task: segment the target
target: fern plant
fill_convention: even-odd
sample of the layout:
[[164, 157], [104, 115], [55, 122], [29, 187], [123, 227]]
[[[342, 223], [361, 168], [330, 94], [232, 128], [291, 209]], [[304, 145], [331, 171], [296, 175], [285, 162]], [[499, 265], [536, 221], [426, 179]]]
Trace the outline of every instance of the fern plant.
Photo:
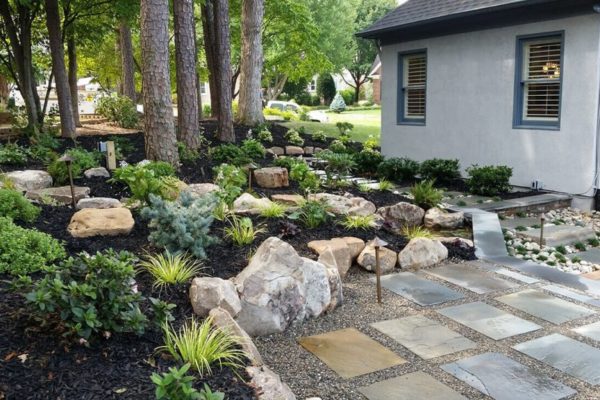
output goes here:
[[173, 254], [167, 250], [163, 254], [149, 255], [138, 264], [141, 269], [146, 271], [152, 275], [154, 279], [154, 287], [162, 289], [169, 285], [174, 285], [188, 282], [192, 278], [198, 275], [202, 269], [199, 263], [185, 253]]
[[429, 181], [425, 181], [415, 184], [411, 189], [411, 193], [413, 196], [415, 204], [422, 208], [427, 209], [437, 206], [441, 202], [443, 197], [442, 192], [434, 187], [434, 181], [430, 180]]

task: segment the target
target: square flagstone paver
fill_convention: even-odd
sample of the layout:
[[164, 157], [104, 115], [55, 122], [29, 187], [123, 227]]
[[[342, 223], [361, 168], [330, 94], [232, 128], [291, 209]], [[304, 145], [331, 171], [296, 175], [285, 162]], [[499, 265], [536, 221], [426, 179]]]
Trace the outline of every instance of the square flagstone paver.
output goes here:
[[600, 321], [598, 322], [597, 322], [572, 329], [575, 332], [592, 339], [600, 342]]
[[347, 379], [405, 363], [406, 361], [379, 343], [353, 328], [349, 328], [318, 335], [300, 338], [299, 342], [303, 347], [315, 355], [343, 378]]
[[425, 306], [438, 304], [463, 298], [462, 294], [437, 283], [415, 275], [409, 272], [404, 272], [396, 274], [388, 275], [381, 277], [381, 283], [383, 287], [412, 301], [420, 305]]
[[527, 355], [588, 383], [594, 385], [600, 384], [600, 349], [595, 348], [586, 344], [559, 334], [553, 334], [532, 340], [513, 346], [513, 348]]
[[575, 390], [557, 381], [550, 378], [542, 372], [519, 363], [499, 353], [486, 353], [441, 366], [442, 369], [485, 394], [497, 400], [559, 400], [576, 393]]
[[539, 282], [539, 280], [535, 278], [525, 275], [518, 273], [518, 272], [507, 269], [507, 268], [498, 267], [493, 269], [496, 273], [503, 275], [522, 282], [528, 284]]
[[[545, 226], [544, 229], [543, 244], [553, 247], [571, 244], [577, 242], [584, 242], [589, 239], [596, 238], [596, 234], [592, 227], [585, 227], [569, 225], [560, 225], [556, 226]], [[533, 229], [521, 232], [517, 232], [517, 236], [532, 240], [533, 241], [539, 243], [540, 239], [540, 229]]]
[[587, 308], [558, 298], [537, 290], [529, 289], [496, 298], [497, 300], [522, 311], [555, 324], [559, 324], [579, 318], [594, 314], [595, 312]]
[[520, 318], [482, 302], [476, 302], [444, 308], [437, 312], [460, 323], [495, 340], [498, 340], [517, 335], [537, 330], [541, 328], [539, 325]]
[[474, 267], [467, 264], [456, 264], [452, 265], [448, 265], [432, 269], [425, 272], [472, 291], [478, 294], [482, 294], [494, 291], [509, 289], [519, 286], [518, 284], [499, 278], [488, 272], [482, 271]]
[[543, 289], [562, 296], [593, 306], [600, 307], [600, 300], [589, 296], [585, 294], [579, 293], [564, 287], [555, 285], [547, 285], [542, 287]]
[[475, 343], [435, 321], [422, 316], [417, 315], [403, 318], [379, 322], [370, 325], [393, 339], [419, 356], [424, 359], [429, 359], [476, 347]]
[[587, 251], [572, 253], [566, 256], [571, 259], [575, 257], [579, 257], [581, 260], [589, 262], [593, 264], [600, 264], [600, 248], [593, 248]]
[[365, 387], [359, 388], [359, 392], [365, 396], [370, 400], [417, 400], [421, 399], [425, 400], [467, 400], [462, 396], [447, 386], [443, 384], [424, 372], [416, 372], [379, 382]]

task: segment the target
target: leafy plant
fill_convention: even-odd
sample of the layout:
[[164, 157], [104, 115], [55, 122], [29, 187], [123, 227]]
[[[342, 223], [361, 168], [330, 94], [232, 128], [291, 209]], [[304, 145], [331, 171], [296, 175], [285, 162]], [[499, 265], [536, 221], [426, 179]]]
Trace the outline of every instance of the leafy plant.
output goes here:
[[138, 115], [135, 103], [129, 98], [126, 96], [112, 95], [110, 96], [105, 96], [98, 99], [96, 107], [96, 113], [108, 119], [109, 121], [117, 123], [120, 127], [129, 129], [130, 128], [135, 128], [138, 122]]
[[434, 180], [441, 183], [447, 183], [459, 178], [460, 178], [460, 167], [459, 160], [455, 159], [441, 159], [436, 158], [428, 160], [422, 162], [420, 168], [420, 173], [423, 178], [427, 180]]
[[[64, 153], [73, 159], [71, 166], [73, 178], [81, 177], [83, 172], [88, 169], [97, 167], [100, 165], [101, 155], [98, 151], [88, 151], [84, 149], [76, 147], [68, 150]], [[53, 178], [56, 183], [61, 184], [68, 182], [69, 178], [67, 163], [56, 159], [50, 163], [47, 168], [48, 172]]]
[[0, 164], [15, 165], [19, 166], [26, 165], [29, 153], [27, 149], [20, 146], [14, 143], [9, 143], [4, 145], [0, 145]]
[[363, 215], [365, 216], [357, 215], [347, 215], [344, 220], [340, 223], [344, 228], [349, 229], [360, 229], [367, 230], [376, 227], [376, 220], [374, 215]]
[[311, 171], [307, 164], [303, 161], [299, 161], [294, 164], [291, 168], [290, 173], [290, 179], [298, 182], [301, 190], [305, 193], [310, 192], [314, 192], [319, 188], [320, 184], [320, 180], [314, 171]]
[[224, 228], [225, 237], [231, 239], [234, 244], [241, 246], [252, 244], [257, 234], [259, 234], [266, 231], [263, 227], [254, 227], [252, 220], [248, 217], [239, 218], [234, 216], [228, 220], [229, 226]]
[[218, 163], [226, 163], [231, 164], [237, 166], [245, 165], [252, 161], [251, 157], [246, 154], [243, 149], [239, 147], [234, 144], [223, 144], [212, 148], [210, 153], [213, 160]]
[[375, 149], [379, 144], [378, 140], [372, 135], [369, 135], [367, 140], [363, 143], [363, 149]]
[[256, 160], [261, 159], [265, 157], [266, 151], [265, 147], [261, 143], [261, 142], [255, 139], [247, 139], [242, 142], [241, 148], [244, 154], [249, 158]]
[[165, 199], [172, 199], [176, 198], [179, 192], [178, 183], [180, 182], [174, 178], [174, 170], [170, 164], [163, 162], [149, 162], [144, 164], [128, 165], [116, 169], [113, 173], [113, 177], [110, 181], [118, 181], [127, 184], [131, 192], [131, 199], [147, 204], [151, 196], [158, 196]]
[[343, 135], [349, 136], [351, 132], [354, 128], [354, 124], [347, 122], [337, 122], [336, 125], [339, 131], [340, 136], [345, 136]]
[[213, 169], [214, 183], [219, 186], [221, 190], [216, 195], [228, 205], [231, 205], [237, 197], [239, 197], [243, 192], [243, 188], [247, 182], [247, 177], [243, 170], [235, 165], [222, 164]]
[[585, 251], [586, 249], [586, 247], [584, 243], [580, 242], [576, 242], [574, 245], [575, 248], [580, 251]]
[[126, 252], [116, 253], [111, 249], [91, 256], [84, 252], [75, 258], [71, 257], [62, 263], [60, 267], [53, 266], [45, 268], [43, 279], [36, 283], [34, 288], [26, 297], [27, 301], [34, 306], [41, 318], [46, 319], [59, 315], [68, 331], [85, 339], [108, 332], [128, 332], [143, 333], [148, 322], [140, 307], [142, 296], [135, 288], [134, 279], [135, 273], [134, 269], [135, 255]]
[[192, 383], [195, 378], [186, 374], [191, 366], [188, 362], [180, 368], [173, 367], [169, 368], [169, 372], [161, 374], [153, 373], [150, 380], [156, 385], [155, 396], [157, 400], [201, 400], [202, 398], [199, 392], [193, 388]]
[[184, 163], [192, 163], [198, 160], [200, 157], [198, 150], [192, 149], [189, 148], [185, 143], [181, 142], [177, 142], [178, 151], [180, 160]]
[[280, 218], [284, 216], [288, 208], [284, 205], [276, 202], [272, 202], [268, 207], [265, 207], [260, 210], [260, 216], [267, 218]]
[[187, 283], [190, 279], [199, 274], [202, 268], [198, 262], [193, 259], [188, 255], [184, 253], [173, 254], [167, 250], [163, 254], [149, 255], [139, 263], [139, 267], [152, 275], [154, 279], [153, 286], [161, 289], [169, 285], [173, 285]]
[[265, 142], [271, 143], [273, 140], [272, 134], [267, 127], [262, 127], [264, 128], [260, 129], [257, 135], [257, 137], [260, 141]]
[[307, 228], [316, 228], [325, 223], [334, 215], [329, 212], [329, 208], [324, 201], [308, 200], [302, 204], [302, 206], [287, 217], [293, 220], [300, 220]]
[[289, 129], [284, 135], [284, 137], [288, 143], [293, 144], [291, 145], [302, 146], [304, 143], [304, 139], [301, 137], [299, 132], [293, 129]]
[[354, 155], [354, 160], [356, 167], [357, 172], [364, 174], [375, 174], [380, 164], [384, 159], [384, 158], [379, 151], [371, 149], [364, 149]]
[[571, 258], [571, 260], [572, 262], [578, 264], [576, 263], [581, 263], [582, 259], [578, 256], [575, 256]]
[[0, 188], [0, 217], [7, 217], [16, 221], [33, 222], [38, 216], [41, 210], [30, 202], [21, 192], [10, 189]]
[[312, 139], [315, 141], [324, 143], [327, 141], [327, 137], [324, 131], [320, 130], [315, 132], [312, 134]]
[[564, 245], [560, 245], [555, 248], [555, 249], [557, 252], [564, 255], [567, 254], [567, 250], [565, 246]]
[[329, 151], [336, 153], [345, 153], [349, 151], [349, 150], [346, 146], [341, 140], [337, 139], [331, 142], [328, 148]]
[[205, 383], [204, 384], [203, 388], [200, 393], [201, 396], [201, 400], [224, 400], [225, 396], [224, 393], [220, 392], [212, 392], [211, 388]]
[[499, 193], [509, 192], [511, 188], [509, 181], [512, 175], [512, 168], [505, 166], [481, 166], [474, 165], [466, 169], [466, 171], [469, 177], [466, 182], [470, 192], [476, 194], [487, 196], [493, 196]]
[[135, 151], [135, 147], [129, 138], [120, 135], [109, 136], [109, 140], [114, 142], [115, 150], [115, 157], [119, 160], [124, 160], [127, 156]]
[[284, 238], [291, 237], [295, 236], [301, 232], [301, 229], [295, 224], [289, 221], [281, 221], [279, 227], [280, 234], [279, 235], [280, 238]]
[[378, 189], [381, 191], [390, 190], [393, 188], [393, 184], [389, 181], [385, 179], [380, 179], [378, 185]]
[[424, 181], [416, 184], [411, 188], [411, 193], [414, 199], [415, 204], [422, 208], [427, 209], [437, 206], [441, 202], [443, 197], [442, 192], [434, 187], [434, 181]]
[[289, 171], [291, 172], [292, 167], [297, 164], [304, 164], [306, 163], [302, 160], [288, 156], [278, 156], [274, 161], [274, 165], [280, 167], [285, 168]]
[[345, 176], [350, 175], [351, 171], [355, 168], [356, 164], [352, 156], [353, 155], [342, 153], [335, 153], [328, 151], [319, 152], [319, 157], [326, 161], [325, 172], [326, 172], [328, 181], [335, 183], [340, 180]]
[[157, 246], [164, 248], [172, 253], [188, 252], [200, 259], [206, 258], [205, 248], [217, 242], [216, 238], [210, 235], [210, 228], [214, 219], [213, 210], [216, 204], [216, 200], [213, 196], [207, 195], [197, 198], [184, 191], [176, 201], [170, 202], [156, 196], [150, 195], [150, 206], [142, 209], [141, 215], [145, 218], [150, 220], [149, 226], [152, 231], [149, 237], [150, 242]]
[[600, 246], [600, 240], [599, 240], [596, 238], [592, 238], [587, 241], [588, 244], [593, 247], [597, 247]]
[[63, 258], [66, 254], [65, 250], [61, 243], [48, 234], [33, 230], [23, 228], [16, 225], [10, 218], [0, 217], [0, 273], [7, 273], [13, 275], [23, 275], [38, 271], [47, 265]]
[[211, 375], [213, 365], [225, 366], [235, 369], [242, 368], [246, 355], [239, 347], [239, 339], [233, 336], [229, 332], [212, 327], [212, 318], [208, 317], [201, 323], [194, 318], [182, 325], [177, 332], [169, 325], [164, 326], [164, 336], [165, 344], [158, 349], [167, 352], [177, 360], [183, 363], [190, 363], [192, 368], [202, 376]]
[[377, 168], [377, 173], [380, 178], [383, 178], [396, 181], [412, 181], [418, 173], [420, 167], [419, 163], [408, 158], [388, 158], [381, 162]]
[[422, 238], [433, 239], [434, 235], [427, 229], [420, 226], [406, 226], [402, 228], [402, 233], [406, 238], [410, 240], [416, 238]]

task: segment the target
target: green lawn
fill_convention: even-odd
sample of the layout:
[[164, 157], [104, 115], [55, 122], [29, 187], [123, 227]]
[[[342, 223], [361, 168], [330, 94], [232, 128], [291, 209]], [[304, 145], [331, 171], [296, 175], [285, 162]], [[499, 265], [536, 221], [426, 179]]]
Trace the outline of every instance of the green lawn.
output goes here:
[[333, 113], [327, 113], [330, 122], [325, 123], [302, 121], [281, 122], [282, 125], [291, 128], [297, 129], [303, 125], [306, 129], [307, 133], [312, 133], [321, 130], [328, 136], [336, 137], [340, 134], [335, 124], [338, 122], [351, 122], [354, 126], [352, 139], [357, 141], [364, 142], [372, 135], [379, 143], [381, 131], [381, 109], [371, 110], [347, 111], [339, 114]]

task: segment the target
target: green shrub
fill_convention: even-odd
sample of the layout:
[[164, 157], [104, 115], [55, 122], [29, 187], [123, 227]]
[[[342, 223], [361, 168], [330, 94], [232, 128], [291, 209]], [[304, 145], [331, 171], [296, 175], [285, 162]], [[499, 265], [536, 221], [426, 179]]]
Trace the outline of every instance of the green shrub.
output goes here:
[[288, 156], [278, 156], [274, 161], [274, 165], [279, 167], [286, 168], [290, 172], [294, 165], [301, 163], [301, 164], [305, 164], [304, 160], [299, 160], [295, 158]]
[[341, 94], [338, 92], [333, 99], [330, 105], [330, 110], [336, 113], [340, 113], [346, 109], [346, 104]]
[[287, 208], [284, 204], [281, 204], [276, 202], [272, 202], [268, 207], [265, 207], [260, 210], [260, 216], [266, 218], [281, 218], [285, 215]]
[[172, 253], [188, 252], [201, 259], [206, 258], [205, 248], [217, 242], [216, 238], [210, 235], [210, 228], [214, 219], [213, 210], [216, 204], [215, 198], [209, 195], [196, 198], [184, 191], [176, 201], [171, 202], [150, 194], [150, 206], [142, 209], [141, 214], [144, 218], [149, 219], [149, 225], [151, 232], [149, 239], [152, 244], [165, 249]]
[[329, 151], [336, 153], [347, 153], [349, 150], [346, 146], [341, 140], [337, 139], [331, 142], [328, 148]]
[[363, 149], [375, 149], [379, 144], [378, 140], [372, 135], [369, 135], [367, 140], [363, 143]]
[[[88, 151], [84, 149], [76, 147], [68, 150], [64, 153], [73, 159], [71, 166], [73, 178], [81, 177], [84, 171], [88, 169], [100, 166], [100, 162], [102, 155], [97, 151]], [[49, 174], [53, 177], [54, 182], [58, 184], [66, 184], [69, 180], [68, 168], [66, 162], [56, 159], [49, 164], [47, 169]]]
[[295, 212], [289, 215], [289, 218], [293, 220], [300, 220], [307, 228], [316, 228], [325, 223], [334, 215], [329, 212], [329, 208], [324, 201], [309, 200], [303, 203], [301, 207]]
[[347, 122], [337, 122], [336, 125], [339, 131], [340, 136], [347, 136], [349, 137], [354, 127], [355, 126], [351, 123]]
[[466, 171], [469, 177], [467, 180], [467, 185], [471, 193], [487, 196], [491, 196], [510, 191], [511, 187], [509, 182], [512, 175], [512, 168], [505, 166], [481, 166], [474, 165], [466, 169]]
[[336, 88], [334, 79], [330, 73], [324, 73], [318, 76], [317, 83], [317, 92], [318, 96], [324, 99], [325, 104], [329, 104], [333, 99], [336, 95]]
[[340, 93], [346, 105], [351, 105], [354, 103], [355, 99], [355, 94], [354, 89], [346, 89], [341, 91], [340, 92]]
[[263, 142], [267, 142], [269, 143], [273, 142], [273, 138], [271, 133], [268, 128], [264, 127], [258, 132], [257, 137], [258, 139]]
[[8, 273], [12, 275], [23, 275], [38, 271], [43, 267], [65, 257], [66, 253], [61, 243], [49, 235], [38, 231], [22, 228], [14, 224], [10, 218], [0, 217], [0, 273]]
[[430, 231], [423, 227], [419, 226], [415, 226], [413, 227], [409, 226], [405, 226], [402, 230], [402, 234], [409, 240], [416, 238], [422, 238], [433, 239], [434, 235]]
[[364, 174], [373, 174], [377, 172], [378, 167], [384, 158], [379, 151], [371, 149], [364, 149], [354, 155], [354, 161], [356, 165], [356, 172]]
[[191, 385], [195, 378], [186, 374], [191, 365], [187, 363], [180, 368], [173, 367], [169, 368], [169, 372], [161, 374], [153, 373], [150, 380], [156, 385], [155, 396], [157, 400], [200, 400], [201, 398], [200, 393]]
[[358, 229], [367, 230], [376, 227], [376, 221], [374, 215], [367, 215], [363, 216], [359, 215], [347, 215], [344, 219], [340, 224], [347, 229]]
[[115, 157], [119, 160], [124, 160], [127, 156], [135, 151], [135, 147], [129, 138], [125, 136], [115, 135], [109, 137], [108, 140], [114, 142], [115, 150]]
[[323, 143], [327, 141], [327, 137], [324, 131], [320, 130], [312, 134], [312, 139], [315, 141], [319, 142], [323, 142]]
[[198, 150], [192, 149], [189, 148], [185, 143], [181, 142], [177, 142], [178, 151], [181, 162], [186, 163], [192, 163], [198, 160], [200, 157]]
[[388, 158], [380, 163], [377, 169], [377, 173], [380, 178], [383, 178], [396, 181], [412, 181], [419, 172], [419, 163], [408, 158]]
[[586, 247], [584, 243], [580, 242], [576, 242], [574, 245], [575, 248], [580, 251], [585, 251], [586, 249]]
[[319, 157], [328, 162], [324, 168], [327, 175], [328, 180], [336, 182], [340, 180], [344, 176], [349, 175], [356, 165], [352, 155], [344, 153], [335, 153], [328, 151], [319, 152]]
[[252, 220], [248, 217], [239, 218], [234, 216], [228, 220], [229, 226], [224, 228], [224, 237], [231, 239], [234, 244], [238, 246], [242, 246], [252, 244], [257, 234], [260, 234], [266, 230], [262, 227], [254, 227]]
[[460, 178], [460, 167], [459, 160], [455, 159], [441, 159], [435, 158], [430, 160], [422, 161], [420, 169], [420, 173], [423, 178], [427, 180], [434, 180], [440, 183], [446, 183], [454, 180]]
[[26, 165], [27, 163], [29, 153], [27, 149], [13, 143], [9, 143], [4, 145], [0, 145], [0, 164], [3, 164], [19, 166]]
[[212, 115], [212, 111], [211, 106], [210, 104], [204, 104], [202, 108], [202, 114], [204, 118], [206, 118]]
[[266, 151], [265, 147], [258, 140], [252, 139], [247, 139], [242, 142], [241, 148], [245, 155], [250, 158], [254, 160], [261, 159], [265, 157]]
[[0, 217], [7, 217], [16, 221], [33, 222], [38, 216], [40, 212], [40, 209], [34, 205], [20, 192], [15, 190], [0, 188]]
[[293, 129], [289, 129], [284, 135], [284, 137], [287, 141], [289, 143], [293, 145], [300, 146], [304, 145], [304, 139], [300, 136], [299, 132]]
[[118, 181], [127, 184], [131, 192], [131, 199], [139, 201], [143, 203], [148, 203], [151, 195], [158, 196], [167, 199], [172, 199], [178, 196], [178, 181], [174, 176], [174, 169], [170, 164], [163, 162], [149, 162], [144, 164], [130, 165], [118, 168], [113, 173], [113, 177], [110, 181]]
[[441, 202], [442, 198], [442, 192], [433, 186], [434, 182], [432, 181], [424, 181], [414, 185], [411, 189], [411, 194], [413, 195], [415, 204], [422, 208], [426, 210], [433, 207], [437, 206]]
[[96, 107], [96, 113], [108, 119], [109, 121], [117, 123], [121, 128], [135, 128], [138, 122], [138, 115], [135, 103], [129, 98], [125, 96], [114, 95], [112, 96], [107, 96], [99, 98]]
[[247, 177], [245, 172], [240, 168], [234, 165], [222, 164], [213, 169], [214, 183], [222, 189], [217, 193], [218, 197], [228, 205], [232, 204], [236, 198], [242, 194], [247, 183]]
[[234, 144], [222, 144], [211, 149], [211, 156], [213, 160], [217, 163], [226, 163], [235, 165], [240, 166], [248, 163], [252, 161], [251, 159], [241, 148]]
[[320, 184], [320, 180], [318, 176], [312, 171], [310, 169], [306, 163], [302, 161], [296, 163], [291, 167], [290, 174], [290, 179], [298, 182], [301, 190], [306, 193], [307, 192], [314, 192], [319, 188]]
[[85, 339], [106, 333], [127, 332], [143, 333], [148, 321], [140, 309], [141, 294], [134, 289], [133, 284], [135, 276], [134, 264], [136, 256], [126, 252], [116, 253], [111, 249], [91, 256], [84, 252], [75, 258], [71, 257], [62, 263], [60, 267], [54, 266], [46, 268], [44, 278], [35, 284], [34, 289], [26, 297], [28, 302], [33, 305], [40, 316], [46, 320], [59, 314], [69, 332]]

